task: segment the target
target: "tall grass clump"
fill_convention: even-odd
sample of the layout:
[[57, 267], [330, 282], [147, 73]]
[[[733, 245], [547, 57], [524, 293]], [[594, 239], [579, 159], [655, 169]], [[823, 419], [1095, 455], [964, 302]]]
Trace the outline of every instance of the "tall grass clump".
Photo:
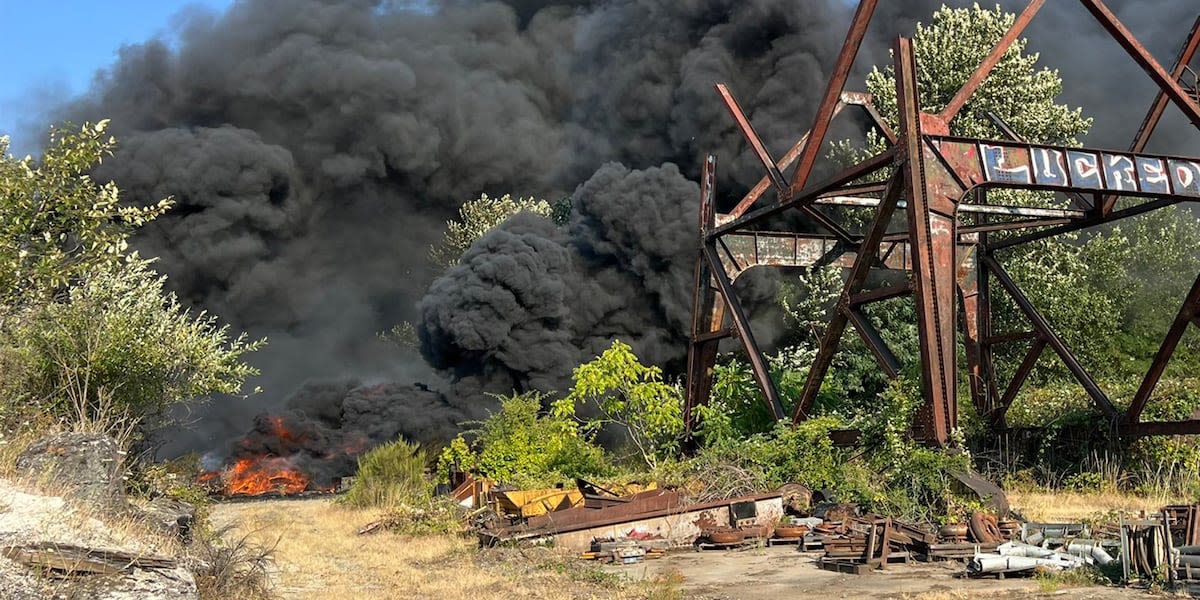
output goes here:
[[429, 462], [428, 453], [418, 444], [400, 439], [375, 448], [358, 458], [358, 469], [350, 489], [340, 498], [340, 502], [351, 507], [393, 509], [405, 505], [422, 504], [427, 502], [431, 492], [429, 480], [425, 476], [426, 467]]

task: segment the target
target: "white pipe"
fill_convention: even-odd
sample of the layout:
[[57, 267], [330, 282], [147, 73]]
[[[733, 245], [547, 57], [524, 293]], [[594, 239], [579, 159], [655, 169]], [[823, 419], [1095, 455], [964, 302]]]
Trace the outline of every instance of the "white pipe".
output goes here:
[[1004, 556], [992, 554], [976, 554], [968, 565], [968, 571], [972, 573], [985, 573], [1012, 572], [1030, 570], [1041, 567], [1059, 570], [1079, 566], [1076, 558], [1064, 555], [1048, 558], [1039, 558], [1020, 556]]
[[1018, 556], [1038, 558], [1047, 558], [1054, 555], [1055, 551], [1030, 544], [1019, 542], [1007, 542], [997, 547], [996, 553], [1005, 556]]
[[1073, 555], [1089, 559], [1103, 566], [1110, 564], [1116, 560], [1098, 544], [1080, 541], [1074, 541], [1069, 543], [1063, 548], [1069, 553]]

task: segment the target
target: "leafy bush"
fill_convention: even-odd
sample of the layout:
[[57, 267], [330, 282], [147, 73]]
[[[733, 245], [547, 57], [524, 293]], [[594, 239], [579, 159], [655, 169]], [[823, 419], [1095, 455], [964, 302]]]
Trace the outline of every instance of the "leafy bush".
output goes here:
[[[808, 420], [796, 426], [781, 420], [771, 431], [744, 437], [708, 437], [705, 444], [693, 458], [674, 468], [680, 474], [673, 479], [691, 480], [700, 486], [699, 500], [723, 498], [775, 489], [786, 483], [795, 482], [802, 483], [814, 489], [840, 490], [843, 486], [842, 469], [849, 456], [849, 451], [834, 448], [829, 433], [841, 425], [840, 421], [828, 417]], [[720, 420], [715, 411], [709, 410], [705, 418], [708, 423]]]
[[148, 262], [134, 255], [118, 266], [90, 273], [75, 282], [63, 300], [29, 307], [15, 316], [7, 341], [21, 354], [26, 366], [19, 397], [29, 410], [63, 416], [82, 427], [117, 434], [122, 427], [129, 428], [145, 417], [162, 415], [169, 405], [213, 393], [237, 394], [246, 378], [258, 372], [242, 361], [242, 356], [259, 348], [264, 341], [251, 342], [243, 335], [230, 340], [227, 327], [218, 326], [216, 318], [203, 312], [194, 315], [163, 289], [165, 278], [152, 272]]
[[660, 367], [642, 365], [630, 346], [616, 339], [610, 348], [593, 360], [576, 368], [573, 374], [574, 388], [568, 396], [553, 404], [554, 417], [579, 419], [576, 410], [581, 403], [587, 403], [599, 410], [599, 416], [580, 420], [585, 431], [593, 434], [611, 425], [623, 430], [645, 464], [652, 468], [661, 460], [674, 455], [684, 428], [682, 416], [682, 393], [679, 387], [664, 383]]
[[377, 447], [359, 457], [357, 471], [350, 489], [337, 500], [346, 505], [363, 508], [392, 508], [415, 502], [422, 502], [430, 496], [431, 487], [425, 475], [430, 456], [419, 445], [400, 439]]
[[457, 437], [442, 453], [438, 462], [439, 479], [443, 480], [452, 467], [464, 471], [473, 471], [481, 476], [520, 486], [535, 486], [555, 483], [579, 477], [594, 477], [610, 471], [603, 449], [593, 443], [590, 435], [581, 431], [577, 422], [563, 415], [541, 414], [542, 396], [536, 392], [500, 398], [500, 410], [478, 424], [478, 428]]
[[128, 238], [139, 227], [171, 208], [168, 199], [143, 208], [121, 205], [118, 188], [112, 183], [98, 184], [87, 175], [111, 152], [116, 142], [105, 134], [107, 121], [73, 130], [53, 130], [47, 150], [38, 161], [7, 156], [7, 138], [0, 138], [0, 392], [5, 420], [48, 414], [78, 430], [106, 432], [125, 442], [146, 417], [162, 415], [168, 406], [214, 393], [238, 394], [246, 377], [258, 373], [241, 359], [262, 345], [240, 336], [232, 338], [212, 315], [186, 311], [164, 288], [164, 278], [151, 271], [150, 262], [128, 252]]

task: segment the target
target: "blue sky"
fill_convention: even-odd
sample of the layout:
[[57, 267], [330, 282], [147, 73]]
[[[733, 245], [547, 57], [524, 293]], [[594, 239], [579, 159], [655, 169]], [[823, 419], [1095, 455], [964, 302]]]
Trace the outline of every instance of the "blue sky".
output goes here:
[[11, 135], [14, 154], [34, 153], [44, 132], [36, 130], [42, 123], [41, 113], [48, 106], [85, 91], [97, 70], [106, 68], [114, 62], [118, 49], [123, 45], [139, 43], [154, 37], [171, 40], [182, 15], [195, 10], [223, 12], [234, 0], [200, 0], [182, 1], [160, 0], [0, 0], [0, 31], [4, 31], [0, 44], [4, 57], [0, 62], [0, 134]]

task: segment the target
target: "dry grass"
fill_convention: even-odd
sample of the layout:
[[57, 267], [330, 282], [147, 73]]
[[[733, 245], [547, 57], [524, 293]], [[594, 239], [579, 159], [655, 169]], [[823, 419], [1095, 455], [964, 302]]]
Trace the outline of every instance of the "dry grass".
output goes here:
[[357, 529], [379, 517], [378, 511], [347, 508], [323, 499], [224, 503], [213, 507], [212, 518], [217, 527], [227, 522], [259, 544], [274, 545], [276, 593], [281, 599], [322, 598], [321, 600], [439, 598], [618, 598], [638, 594], [603, 574], [596, 568], [559, 555], [549, 549], [525, 549], [477, 550], [475, 540], [449, 535], [415, 537], [386, 532], [360, 536]]
[[1179, 499], [1169, 498], [1151, 498], [1113, 492], [1082, 493], [1061, 491], [1055, 492], [1014, 492], [1007, 493], [1009, 503], [1013, 509], [1032, 521], [1039, 522], [1076, 522], [1099, 514], [1117, 512], [1136, 514], [1140, 511], [1153, 512], [1160, 510], [1164, 505], [1185, 502]]

